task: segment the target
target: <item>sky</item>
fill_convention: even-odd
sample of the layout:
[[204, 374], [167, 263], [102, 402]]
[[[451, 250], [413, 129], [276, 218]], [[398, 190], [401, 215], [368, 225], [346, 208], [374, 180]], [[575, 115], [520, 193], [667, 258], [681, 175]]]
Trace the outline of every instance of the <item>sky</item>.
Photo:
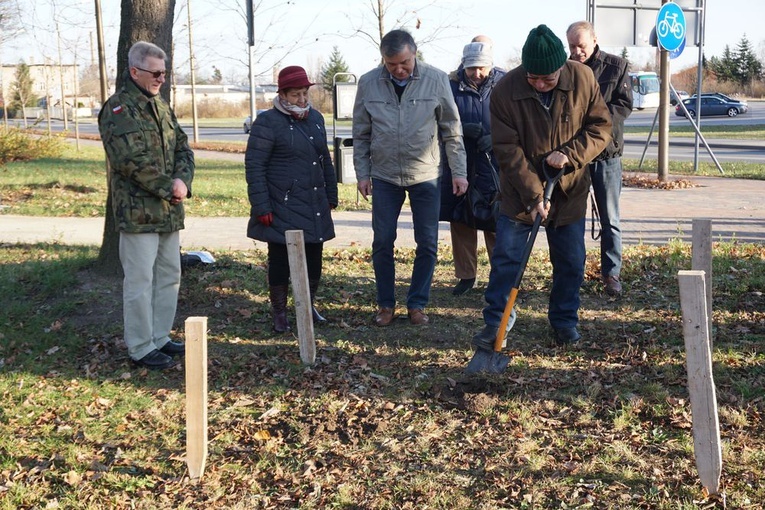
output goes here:
[[[385, 31], [402, 26], [410, 30], [427, 62], [446, 71], [456, 69], [463, 47], [474, 35], [483, 34], [493, 38], [495, 64], [504, 67], [517, 64], [528, 31], [542, 23], [546, 24], [565, 42], [565, 29], [572, 22], [586, 18], [588, 0], [386, 0], [389, 7], [385, 19]], [[301, 65], [314, 75], [326, 63], [335, 45], [352, 73], [359, 76], [379, 64], [379, 52], [370, 38], [360, 34], [377, 30], [370, 6], [377, 3], [371, 0], [257, 0], [255, 36], [260, 41], [254, 52], [256, 82], [270, 83], [274, 66]], [[198, 77], [211, 76], [214, 67], [220, 69], [226, 82], [246, 82], [248, 73], [247, 33], [244, 12], [245, 0], [176, 0], [175, 69], [181, 75], [189, 72], [188, 2], [190, 2], [192, 35]], [[43, 62], [47, 59], [69, 63], [76, 59], [80, 65], [89, 65], [94, 56], [95, 38], [94, 0], [21, 0], [23, 26], [0, 50], [0, 60], [5, 64]], [[726, 44], [733, 50], [745, 34], [759, 56], [765, 56], [765, 2], [758, 0], [707, 0], [705, 54], [721, 56]], [[108, 69], [115, 68], [120, 19], [120, 0], [101, 0]], [[687, 47], [682, 55], [671, 63], [673, 72], [696, 64], [699, 50], [695, 47]], [[628, 47], [629, 58], [639, 66], [654, 59], [655, 51], [650, 48]], [[623, 48], [600, 38], [599, 43], [604, 50], [619, 54]], [[611, 5], [620, 0], [596, 0], [596, 4]], [[660, 4], [660, 0], [640, 0], [643, 5]], [[596, 31], [598, 18], [606, 11], [596, 11]]]

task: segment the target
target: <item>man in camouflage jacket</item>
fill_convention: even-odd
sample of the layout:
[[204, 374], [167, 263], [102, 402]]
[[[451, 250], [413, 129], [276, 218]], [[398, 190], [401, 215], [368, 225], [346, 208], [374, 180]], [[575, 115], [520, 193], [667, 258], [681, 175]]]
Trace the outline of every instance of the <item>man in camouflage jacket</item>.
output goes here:
[[124, 338], [130, 356], [136, 364], [152, 369], [164, 369], [174, 365], [173, 356], [184, 354], [184, 345], [171, 341], [169, 336], [174, 321], [181, 276], [179, 230], [184, 228], [184, 199], [191, 197], [191, 184], [194, 172], [194, 158], [185, 135], [171, 109], [158, 95], [166, 74], [166, 53], [154, 44], [142, 41], [134, 44], [128, 54], [129, 76], [120, 90], [105, 103], [99, 115], [99, 130], [111, 169], [110, 187], [116, 223], [120, 232], [119, 253], [124, 273], [123, 294]]

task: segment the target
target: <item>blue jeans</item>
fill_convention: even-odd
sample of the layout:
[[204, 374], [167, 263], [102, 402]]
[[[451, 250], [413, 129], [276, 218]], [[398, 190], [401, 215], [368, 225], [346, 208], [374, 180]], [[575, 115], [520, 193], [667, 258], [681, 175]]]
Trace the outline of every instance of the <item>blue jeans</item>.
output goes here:
[[[576, 327], [578, 323], [578, 310], [580, 303], [579, 291], [583, 281], [586, 252], [584, 240], [585, 218], [566, 226], [546, 227], [546, 233], [552, 266], [552, 287], [549, 300], [548, 319], [554, 329]], [[497, 223], [496, 242], [491, 259], [491, 271], [484, 298], [487, 304], [483, 311], [484, 321], [488, 326], [498, 327], [513, 283], [520, 268], [521, 257], [531, 229], [531, 225], [517, 222], [502, 214]]]
[[438, 226], [440, 199], [439, 178], [409, 186], [400, 186], [378, 179], [373, 179], [372, 195], [373, 199], [372, 216], [373, 235], [372, 256], [377, 288], [377, 302], [380, 307], [392, 308], [396, 305], [394, 243], [397, 236], [398, 218], [407, 193], [412, 212], [416, 250], [409, 290], [407, 297], [407, 307], [423, 309], [428, 303], [431, 284], [437, 256]]
[[604, 278], [611, 276], [619, 276], [622, 263], [622, 247], [620, 223], [620, 196], [622, 184], [622, 165], [620, 156], [605, 160], [590, 163], [590, 170], [593, 190], [600, 219], [601, 233], [600, 245], [601, 257], [601, 273]]

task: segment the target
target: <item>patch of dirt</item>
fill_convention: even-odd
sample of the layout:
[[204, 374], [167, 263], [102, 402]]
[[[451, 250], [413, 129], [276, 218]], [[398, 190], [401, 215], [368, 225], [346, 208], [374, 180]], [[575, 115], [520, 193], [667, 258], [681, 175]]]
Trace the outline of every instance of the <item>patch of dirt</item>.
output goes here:
[[66, 293], [65, 299], [75, 300], [78, 304], [66, 318], [66, 322], [71, 326], [79, 330], [101, 325], [113, 321], [122, 322], [122, 277], [97, 275], [91, 268], [78, 272], [78, 286]]

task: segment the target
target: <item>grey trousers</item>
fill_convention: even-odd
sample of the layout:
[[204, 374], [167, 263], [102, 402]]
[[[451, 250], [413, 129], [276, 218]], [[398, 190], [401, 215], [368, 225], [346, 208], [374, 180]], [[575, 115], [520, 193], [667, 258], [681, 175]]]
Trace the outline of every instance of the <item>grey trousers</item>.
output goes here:
[[119, 254], [124, 273], [123, 296], [124, 340], [127, 346], [130, 357], [137, 360], [142, 358], [155, 349], [160, 349], [170, 340], [169, 336], [175, 317], [181, 275], [179, 231], [169, 233], [120, 233]]

